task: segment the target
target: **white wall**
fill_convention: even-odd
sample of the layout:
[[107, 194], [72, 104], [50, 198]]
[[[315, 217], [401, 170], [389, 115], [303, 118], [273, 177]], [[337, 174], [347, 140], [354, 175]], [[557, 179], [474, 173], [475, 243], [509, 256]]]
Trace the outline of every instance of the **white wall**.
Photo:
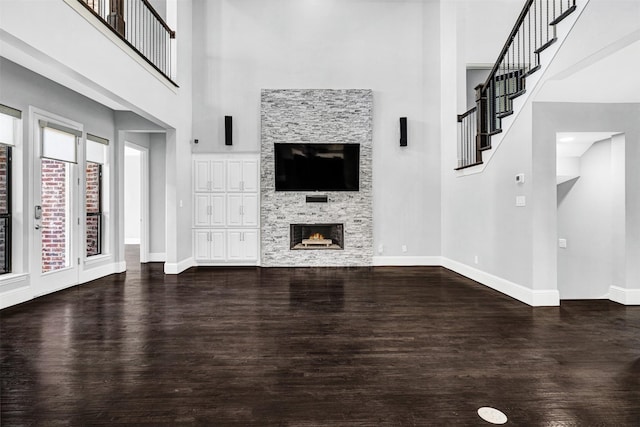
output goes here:
[[[567, 240], [567, 248], [558, 248], [558, 288], [561, 299], [595, 299], [608, 298], [609, 290], [614, 283], [614, 276], [625, 272], [619, 265], [624, 259], [624, 222], [615, 222], [614, 218], [624, 217], [624, 182], [616, 171], [622, 170], [624, 175], [624, 155], [614, 156], [612, 139], [608, 139], [594, 143], [580, 158], [580, 177], [557, 186], [558, 210], [558, 238]], [[615, 144], [621, 144], [624, 150], [624, 141]]]
[[149, 208], [149, 225], [150, 233], [149, 252], [153, 255], [151, 261], [161, 261], [153, 257], [166, 257], [165, 250], [165, 244], [166, 236], [165, 232], [166, 224], [166, 138], [164, 134], [149, 134], [149, 191], [150, 195]]
[[22, 262], [13, 265], [13, 272], [28, 274], [21, 279], [5, 286], [0, 280], [0, 291], [1, 307], [25, 301], [32, 298], [35, 291], [31, 289], [29, 274], [36, 274], [35, 268], [29, 261], [33, 236], [32, 220], [33, 202], [30, 196], [34, 178], [31, 173], [34, 153], [32, 142], [29, 138], [32, 125], [29, 121], [28, 107], [32, 106], [83, 124], [84, 131], [110, 140], [108, 151], [111, 157], [107, 184], [110, 188], [108, 204], [111, 212], [107, 215], [106, 236], [108, 252], [87, 264], [81, 264], [80, 279], [81, 283], [103, 275], [118, 271], [120, 260], [116, 248], [118, 244], [118, 224], [115, 217], [116, 189], [116, 177], [119, 166], [113, 161], [117, 146], [113, 111], [87, 98], [3, 58], [0, 58], [0, 74], [2, 78], [0, 97], [0, 103], [23, 111], [22, 130], [23, 138], [18, 149], [14, 153], [14, 164], [22, 163], [22, 182], [24, 188], [18, 189], [22, 200], [21, 204], [14, 207], [14, 213], [23, 225], [23, 234], [14, 234], [14, 240], [20, 240], [23, 245], [21, 255]]
[[524, 0], [463, 0], [457, 2], [464, 19], [464, 25], [458, 28], [464, 40], [464, 60], [466, 64], [482, 65], [487, 64], [494, 64], [524, 5]]
[[124, 222], [124, 231], [125, 244], [140, 244], [141, 234], [141, 196], [141, 180], [142, 174], [141, 153], [140, 151], [129, 147], [125, 147], [124, 178], [124, 205], [125, 209]]
[[[177, 87], [150, 71], [145, 62], [123, 46], [122, 42], [87, 12], [74, 0], [37, 2], [36, 10], [33, 2], [14, 0], [3, 0], [0, 16], [0, 55], [18, 63], [114, 109], [132, 111], [167, 130], [167, 183], [166, 238], [169, 242], [167, 254], [167, 272], [176, 273], [188, 267], [191, 256], [191, 235], [190, 231], [191, 199], [178, 197], [190, 192], [190, 175], [177, 172], [188, 170], [190, 163], [192, 75], [192, 1], [167, 1], [167, 21], [176, 31]], [[114, 218], [122, 222], [124, 213], [120, 197], [114, 207]], [[123, 161], [123, 152], [118, 151], [115, 162], [119, 164]], [[121, 194], [122, 187], [117, 187], [117, 194]]]
[[[616, 257], [613, 265], [619, 270], [612, 280], [612, 285], [618, 289], [610, 289], [610, 298], [620, 302], [639, 304], [640, 280], [640, 172], [635, 166], [640, 159], [640, 104], [539, 103], [535, 103], [533, 113], [533, 167], [540, 172], [536, 175], [532, 196], [536, 214], [533, 219], [534, 249], [533, 257], [534, 277], [534, 287], [557, 282], [557, 277], [553, 277], [557, 269], [557, 199], [555, 190], [555, 152], [557, 132], [596, 132], [601, 131], [625, 133], [624, 154], [624, 177], [620, 177], [621, 169], [617, 168], [614, 178], [618, 182], [624, 178], [624, 191], [625, 207], [623, 215], [618, 209], [614, 209], [616, 221], [624, 220], [624, 256], [620, 259], [622, 251], [620, 242], [621, 224], [614, 233], [616, 243], [614, 247]], [[621, 158], [620, 145], [614, 145], [616, 153], [614, 158]], [[614, 198], [619, 208], [621, 196]], [[616, 185], [619, 192], [622, 185]], [[624, 273], [624, 278], [620, 273], [620, 268]]]
[[[148, 173], [149, 185], [149, 251], [151, 255], [150, 261], [164, 261], [166, 256], [165, 252], [166, 226], [166, 213], [167, 209], [166, 200], [166, 168], [167, 164], [166, 153], [166, 135], [162, 133], [151, 133], [139, 132], [125, 132], [125, 140], [148, 149], [148, 155], [149, 169]], [[129, 117], [127, 127], [142, 127], [138, 120], [138, 124], [134, 124], [136, 121]], [[125, 120], [118, 119], [118, 125], [124, 125]], [[127, 192], [128, 181], [126, 181], [124, 191]], [[125, 220], [130, 211], [125, 210]]]
[[[358, 0], [324, 1], [275, 0], [267, 2], [259, 0], [196, 0], [194, 4], [194, 114], [193, 135], [201, 142], [193, 147], [193, 152], [260, 151], [260, 88], [287, 88], [337, 89], [354, 88], [372, 89], [374, 93], [373, 179], [374, 233], [375, 247], [385, 245], [381, 256], [427, 256], [440, 254], [440, 222], [439, 37], [439, 3], [430, 1], [390, 0], [363, 2]], [[224, 115], [233, 115], [234, 146], [224, 147]], [[399, 119], [402, 115], [408, 117], [408, 148], [399, 148]], [[407, 245], [407, 253], [402, 252], [401, 245]]]

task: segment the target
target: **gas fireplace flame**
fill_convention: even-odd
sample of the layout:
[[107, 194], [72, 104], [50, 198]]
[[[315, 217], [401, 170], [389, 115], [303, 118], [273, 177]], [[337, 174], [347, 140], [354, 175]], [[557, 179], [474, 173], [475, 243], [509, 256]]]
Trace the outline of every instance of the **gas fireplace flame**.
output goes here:
[[310, 241], [311, 240], [323, 240], [324, 238], [324, 236], [322, 234], [318, 233], [314, 233], [309, 236]]

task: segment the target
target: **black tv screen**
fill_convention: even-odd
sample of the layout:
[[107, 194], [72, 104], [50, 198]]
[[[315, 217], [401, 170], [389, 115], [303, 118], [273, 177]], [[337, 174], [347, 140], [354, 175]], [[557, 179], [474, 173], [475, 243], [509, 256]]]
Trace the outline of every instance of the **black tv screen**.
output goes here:
[[359, 144], [303, 144], [295, 143], [291, 144], [275, 143], [275, 191], [359, 191]]

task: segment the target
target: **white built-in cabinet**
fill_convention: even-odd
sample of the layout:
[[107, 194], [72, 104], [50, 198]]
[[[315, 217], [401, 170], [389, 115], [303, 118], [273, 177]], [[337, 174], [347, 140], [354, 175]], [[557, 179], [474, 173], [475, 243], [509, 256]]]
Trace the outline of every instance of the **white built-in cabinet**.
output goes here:
[[259, 258], [259, 158], [257, 154], [226, 154], [222, 155], [208, 154], [193, 154], [193, 244], [194, 260], [201, 265], [233, 264], [242, 265], [257, 265]]

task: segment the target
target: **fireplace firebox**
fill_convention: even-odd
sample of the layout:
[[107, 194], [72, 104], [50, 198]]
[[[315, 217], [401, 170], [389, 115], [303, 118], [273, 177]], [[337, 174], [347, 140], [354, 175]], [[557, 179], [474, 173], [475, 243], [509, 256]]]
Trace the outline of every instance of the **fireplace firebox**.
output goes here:
[[290, 224], [290, 250], [329, 250], [344, 249], [344, 228], [343, 224]]

